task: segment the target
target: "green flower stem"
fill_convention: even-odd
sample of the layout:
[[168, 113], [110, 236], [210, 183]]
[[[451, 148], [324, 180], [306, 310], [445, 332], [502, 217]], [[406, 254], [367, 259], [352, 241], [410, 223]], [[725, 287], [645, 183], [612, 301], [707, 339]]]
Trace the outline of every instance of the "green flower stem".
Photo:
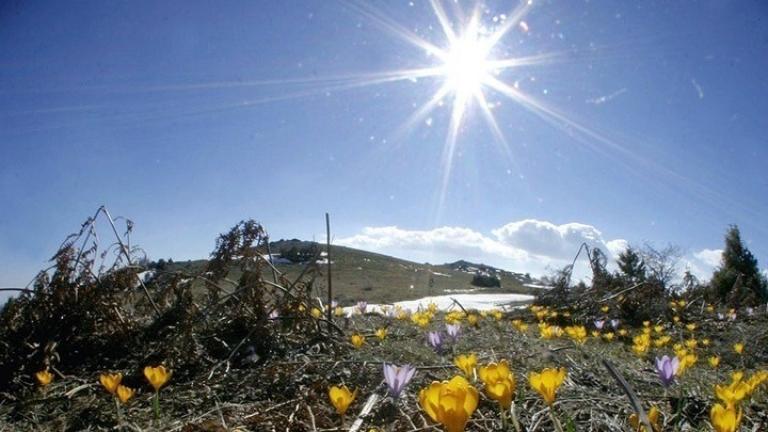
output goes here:
[[118, 427], [122, 426], [123, 421], [122, 417], [122, 413], [119, 400], [116, 395], [114, 398], [116, 410], [116, 411]]
[[555, 414], [553, 405], [551, 405], [549, 410], [550, 416], [551, 418], [556, 431], [559, 432], [564, 432], [563, 428]]
[[516, 432], [521, 432], [521, 428], [516, 414], [515, 405], [515, 401], [513, 400], [511, 405], [511, 409], [510, 411], [512, 422]]
[[157, 390], [155, 396], [153, 403], [154, 408], [155, 418], [159, 425], [160, 415], [160, 407], [159, 394], [159, 390]]

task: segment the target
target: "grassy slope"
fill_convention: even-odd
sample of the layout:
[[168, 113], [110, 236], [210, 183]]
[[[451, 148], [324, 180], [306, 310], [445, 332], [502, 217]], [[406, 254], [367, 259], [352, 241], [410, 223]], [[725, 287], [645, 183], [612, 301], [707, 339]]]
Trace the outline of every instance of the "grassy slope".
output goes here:
[[[425, 296], [448, 294], [464, 290], [475, 290], [486, 293], [515, 293], [530, 294], [533, 290], [523, 285], [524, 276], [500, 270], [501, 288], [478, 288], [471, 285], [473, 273], [457, 270], [449, 265], [434, 265], [417, 263], [380, 254], [339, 246], [332, 246], [332, 270], [334, 298], [344, 304], [349, 304], [358, 300], [365, 300], [372, 303], [389, 303], [397, 301], [421, 298]], [[167, 269], [189, 272], [201, 271], [206, 263], [205, 259], [195, 261], [174, 263]], [[312, 295], [320, 295], [324, 300], [327, 295], [327, 285], [326, 266], [320, 265], [321, 274], [315, 281], [316, 292]], [[275, 266], [290, 279], [295, 279], [304, 268], [304, 264], [279, 264]], [[272, 245], [273, 253], [278, 252], [290, 242], [277, 242]], [[240, 277], [236, 270], [227, 277], [233, 281]], [[265, 276], [269, 278], [269, 270], [265, 268]], [[434, 282], [430, 288], [430, 278]]]

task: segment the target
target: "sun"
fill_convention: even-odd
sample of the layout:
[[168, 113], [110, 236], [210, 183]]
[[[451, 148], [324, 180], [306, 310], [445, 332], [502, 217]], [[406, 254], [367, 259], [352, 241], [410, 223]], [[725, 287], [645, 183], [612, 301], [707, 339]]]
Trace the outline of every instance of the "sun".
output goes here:
[[458, 98], [470, 100], [479, 95], [485, 85], [489, 82], [492, 66], [489, 60], [489, 47], [477, 30], [475, 26], [469, 26], [461, 37], [452, 41], [445, 54], [443, 69], [445, 84], [454, 94]]

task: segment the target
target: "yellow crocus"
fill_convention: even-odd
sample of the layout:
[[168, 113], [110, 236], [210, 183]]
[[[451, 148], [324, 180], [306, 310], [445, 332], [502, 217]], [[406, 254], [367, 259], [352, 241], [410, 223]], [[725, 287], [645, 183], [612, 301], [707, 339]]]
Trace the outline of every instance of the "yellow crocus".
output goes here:
[[358, 391], [351, 392], [345, 385], [340, 386], [342, 387], [334, 386], [329, 387], [329, 397], [331, 402], [338, 414], [343, 416], [352, 402], [353, 402]]
[[123, 385], [118, 385], [116, 389], [116, 394], [118, 398], [123, 404], [127, 404], [130, 399], [134, 396], [135, 390], [131, 388], [127, 387]]
[[715, 404], [712, 408], [710, 414], [710, 420], [716, 432], [736, 432], [739, 428], [740, 423], [742, 416], [742, 412], [740, 408], [733, 406], [724, 407], [722, 404]]
[[661, 428], [659, 420], [660, 414], [659, 410], [654, 406], [652, 406], [647, 414], [649, 420], [653, 431], [647, 431], [647, 427], [644, 426], [640, 420], [639, 416], [635, 413], [632, 413], [629, 418], [629, 422], [634, 432], [657, 432], [661, 431]]
[[601, 311], [604, 313], [606, 313], [610, 310], [609, 306], [606, 305], [601, 307]]
[[741, 355], [743, 352], [744, 348], [744, 344], [742, 343], [737, 343], [733, 345], [733, 349], [737, 354]]
[[336, 317], [340, 317], [344, 316], [345, 313], [343, 308], [341, 306], [337, 306], [334, 310], [334, 314]]
[[473, 353], [468, 354], [457, 355], [454, 359], [454, 364], [463, 372], [466, 377], [472, 378], [474, 374], [474, 371], [477, 365], [477, 356]]
[[712, 356], [708, 359], [710, 367], [716, 368], [719, 366], [720, 362], [720, 357], [718, 356]]
[[365, 337], [362, 335], [356, 333], [352, 335], [350, 339], [352, 344], [355, 348], [360, 348], [365, 342]]
[[693, 331], [695, 330], [697, 326], [696, 325], [695, 323], [689, 323], [687, 324], [686, 325], [686, 329], [692, 332]]
[[573, 340], [578, 344], [584, 344], [588, 337], [586, 328], [583, 326], [569, 326], [564, 329], [569, 337]]
[[479, 399], [478, 391], [462, 376], [455, 376], [450, 381], [434, 382], [420, 391], [419, 396], [420, 406], [432, 420], [443, 425], [446, 432], [462, 432], [472, 414], [477, 407]]
[[555, 369], [551, 368], [546, 368], [539, 372], [531, 372], [529, 375], [529, 382], [532, 388], [536, 390], [542, 397], [548, 405], [552, 405], [556, 398], [556, 393], [558, 389], [564, 382], [566, 375], [566, 369], [564, 368]]
[[504, 410], [509, 409], [516, 387], [515, 375], [510, 371], [507, 360], [503, 360], [498, 363], [491, 363], [478, 369], [478, 376], [485, 386], [485, 390], [490, 398], [497, 401]]
[[388, 332], [386, 328], [378, 328], [375, 333], [376, 337], [383, 341], [387, 336]]
[[121, 373], [106, 373], [100, 375], [99, 380], [102, 385], [109, 393], [114, 395], [117, 389], [120, 384], [123, 377]]
[[51, 372], [46, 369], [36, 373], [35, 376], [39, 384], [44, 387], [48, 385], [53, 381], [54, 377], [54, 376]]
[[171, 376], [171, 372], [162, 365], [154, 367], [150, 366], [146, 366], [143, 371], [144, 375], [147, 380], [155, 390], [157, 392], [161, 387], [167, 383]]
[[311, 316], [316, 319], [320, 319], [322, 316], [322, 312], [319, 308], [313, 307], [311, 310]]
[[747, 397], [750, 391], [750, 387], [746, 383], [740, 382], [735, 382], [729, 385], [715, 385], [715, 396], [729, 407], [734, 406], [741, 402], [746, 397]]

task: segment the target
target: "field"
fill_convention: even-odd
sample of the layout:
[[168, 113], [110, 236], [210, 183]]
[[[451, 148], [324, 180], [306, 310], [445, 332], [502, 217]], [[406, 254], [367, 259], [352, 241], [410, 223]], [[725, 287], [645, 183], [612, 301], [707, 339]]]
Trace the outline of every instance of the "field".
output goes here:
[[[96, 247], [80, 252], [66, 244], [56, 255], [54, 270], [38, 279], [33, 290], [5, 306], [0, 317], [0, 431], [390, 431], [638, 431], [630, 419], [635, 414], [652, 431], [764, 431], [768, 425], [766, 386], [768, 382], [768, 318], [765, 307], [734, 309], [704, 302], [701, 297], [649, 296], [622, 285], [601, 295], [572, 288], [547, 290], [532, 306], [490, 310], [468, 310], [458, 302], [443, 310], [431, 305], [417, 310], [389, 309], [383, 315], [369, 312], [364, 302], [383, 303], [428, 295], [471, 289], [465, 262], [447, 266], [428, 266], [342, 248], [332, 249], [336, 305], [323, 305], [322, 265], [291, 265], [272, 269], [256, 246], [264, 233], [254, 222], [243, 222], [219, 238], [210, 260], [148, 268], [127, 258], [98, 273], [95, 269]], [[521, 290], [519, 275], [502, 275], [502, 290]], [[624, 318], [633, 315], [654, 313], [646, 322]], [[559, 296], [580, 292], [577, 302], [559, 300]], [[676, 359], [659, 366], [658, 358]], [[428, 278], [446, 278], [429, 285]]]

